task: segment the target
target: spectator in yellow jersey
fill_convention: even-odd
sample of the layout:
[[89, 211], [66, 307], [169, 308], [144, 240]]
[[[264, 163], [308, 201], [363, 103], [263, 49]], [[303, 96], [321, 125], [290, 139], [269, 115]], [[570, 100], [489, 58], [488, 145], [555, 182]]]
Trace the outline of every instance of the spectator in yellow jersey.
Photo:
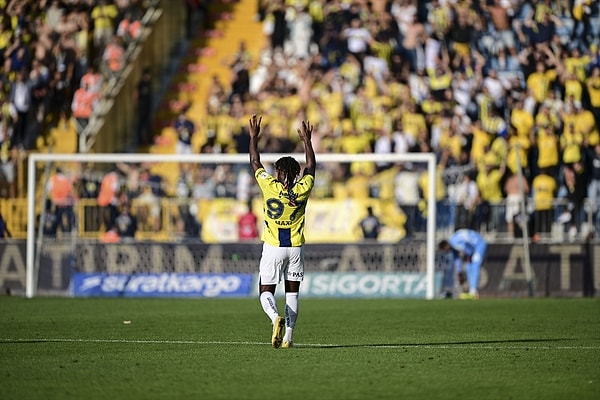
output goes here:
[[551, 87], [551, 83], [556, 79], [556, 71], [553, 69], [549, 70], [543, 61], [538, 61], [536, 64], [536, 69], [527, 79], [526, 84], [528, 89], [532, 90], [535, 99], [538, 105], [542, 103], [546, 98]]
[[560, 159], [559, 146], [559, 140], [553, 128], [549, 126], [538, 126], [536, 129], [536, 133], [533, 142], [536, 148], [537, 161], [535, 167], [535, 171], [543, 169], [548, 171], [550, 175], [555, 176], [558, 172]]
[[571, 99], [575, 102], [581, 102], [583, 93], [583, 85], [579, 80], [574, 72], [571, 73], [567, 72], [561, 76], [561, 83], [564, 87], [564, 99]]
[[[293, 346], [293, 335], [298, 314], [298, 297], [300, 284], [304, 276], [304, 231], [306, 206], [315, 181], [316, 160], [311, 141], [314, 126], [307, 121], [302, 121], [301, 128], [297, 129], [298, 136], [304, 145], [306, 161], [304, 172], [302, 176], [299, 162], [289, 156], [280, 157], [274, 164], [274, 176], [268, 173], [261, 162], [258, 144], [262, 119], [253, 114], [249, 122], [250, 141], [249, 152], [251, 166], [263, 196], [264, 224], [261, 236], [263, 247], [259, 270], [259, 290], [262, 309], [272, 322], [273, 327], [271, 341], [273, 348], [288, 348]], [[284, 318], [279, 315], [275, 295], [276, 286], [283, 278], [286, 296]]]
[[573, 73], [580, 82], [584, 82], [586, 77], [586, 70], [588, 69], [591, 59], [589, 54], [581, 54], [581, 53], [578, 47], [573, 47], [564, 62], [565, 69], [569, 73]]
[[583, 138], [583, 144], [586, 146], [592, 146], [592, 147], [600, 141], [599, 130], [593, 114], [590, 110], [583, 107], [581, 102], [574, 102], [575, 109], [574, 128], [575, 132], [581, 134]]
[[443, 40], [446, 36], [451, 28], [452, 16], [452, 10], [447, 2], [441, 2], [438, 0], [432, 0], [428, 6], [429, 7], [428, 18], [428, 22], [431, 27], [432, 35], [439, 40]]
[[531, 147], [531, 142], [529, 136], [519, 136], [514, 127], [509, 127], [508, 147], [508, 151], [505, 163], [510, 172], [515, 173], [518, 171], [518, 165], [520, 164], [522, 169], [528, 171], [529, 167], [529, 160], [528, 153]]
[[550, 129], [554, 129], [558, 130], [562, 127], [563, 121], [561, 117], [562, 109], [560, 110], [554, 111], [547, 102], [544, 102], [539, 108], [538, 112], [535, 116], [535, 124], [538, 126], [544, 126]]
[[460, 132], [451, 125], [451, 121], [447, 112], [443, 112], [445, 113], [432, 124], [431, 133], [432, 131], [432, 146], [439, 152], [447, 150], [449, 153], [450, 160], [454, 164], [459, 163], [461, 152], [462, 152], [464, 139]]
[[557, 183], [556, 178], [552, 175], [550, 175], [547, 169], [541, 169], [536, 177], [532, 180], [532, 192], [535, 210], [534, 215], [534, 234], [549, 233], [551, 230], [553, 219], [553, 201], [557, 192]]
[[506, 161], [508, 154], [509, 147], [508, 142], [508, 127], [500, 117], [494, 117], [490, 120], [495, 120], [499, 122], [498, 128], [493, 129], [500, 129], [496, 132], [492, 133], [492, 140], [490, 144], [490, 150], [495, 153], [499, 160]]
[[440, 62], [437, 66], [434, 71], [428, 71], [429, 75], [429, 80], [428, 78], [430, 92], [435, 100], [440, 101], [446, 100], [446, 92], [452, 88], [452, 82], [453, 76], [449, 66], [445, 64]]
[[10, 26], [8, 18], [2, 17], [0, 20], [0, 55], [1, 59], [4, 59], [5, 51], [9, 48], [12, 43], [12, 40], [14, 36], [14, 33]]
[[477, 164], [481, 161], [484, 155], [488, 150], [492, 139], [488, 133], [481, 127], [480, 121], [475, 121], [472, 125], [471, 139], [471, 143], [469, 155], [469, 160]]
[[583, 135], [579, 132], [575, 131], [575, 125], [572, 121], [565, 126], [563, 133], [560, 138], [560, 146], [564, 163], [571, 163], [579, 161], [580, 155], [580, 150], [583, 143], [584, 139]]
[[501, 211], [499, 208], [503, 198], [502, 187], [502, 181], [505, 169], [506, 163], [501, 163], [494, 153], [489, 152], [484, 157], [483, 168], [480, 169], [477, 175], [476, 182], [479, 192], [480, 198], [476, 207], [474, 218], [474, 228], [478, 230], [484, 223], [487, 231], [495, 230], [499, 226]]
[[417, 108], [415, 103], [411, 101], [408, 103], [407, 108], [402, 114], [402, 123], [405, 133], [409, 135], [413, 140], [415, 142], [417, 142], [419, 137], [422, 132], [427, 132], [427, 126], [426, 121], [424, 115], [417, 112]]
[[93, 21], [94, 30], [94, 44], [97, 48], [102, 49], [107, 45], [113, 36], [115, 31], [115, 22], [118, 15], [118, 9], [110, 0], [99, 0], [91, 12], [91, 17]]
[[510, 123], [516, 128], [518, 135], [527, 138], [529, 138], [531, 130], [533, 129], [535, 122], [533, 117], [524, 107], [524, 103], [522, 98], [518, 98], [514, 104], [514, 107], [511, 111], [510, 119]]
[[590, 107], [593, 114], [595, 118], [597, 125], [600, 125], [600, 66], [598, 64], [592, 68], [590, 75], [585, 82], [589, 97]]
[[368, 152], [372, 151], [369, 141], [369, 138], [365, 132], [360, 132], [349, 123], [348, 129], [344, 132], [339, 140], [339, 145], [340, 151], [344, 153], [357, 154]]

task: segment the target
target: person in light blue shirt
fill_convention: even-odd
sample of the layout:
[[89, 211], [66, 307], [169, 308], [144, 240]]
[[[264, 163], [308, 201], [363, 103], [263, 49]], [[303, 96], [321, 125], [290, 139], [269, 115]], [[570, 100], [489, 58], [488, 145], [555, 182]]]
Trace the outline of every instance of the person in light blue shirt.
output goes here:
[[444, 252], [452, 252], [454, 265], [460, 285], [467, 279], [470, 292], [461, 294], [461, 298], [471, 298], [475, 299], [479, 297], [478, 289], [481, 267], [486, 256], [488, 244], [484, 237], [474, 230], [468, 229], [459, 229], [447, 240], [442, 240], [439, 244], [439, 249]]

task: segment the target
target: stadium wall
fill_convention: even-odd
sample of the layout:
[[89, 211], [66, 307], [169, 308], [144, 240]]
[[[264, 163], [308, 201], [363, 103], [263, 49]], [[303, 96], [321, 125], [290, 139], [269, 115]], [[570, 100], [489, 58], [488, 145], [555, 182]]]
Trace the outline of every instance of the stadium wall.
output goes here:
[[[261, 251], [261, 243], [209, 244], [194, 242], [167, 243], [145, 242], [106, 244], [95, 241], [81, 241], [74, 246], [70, 241], [60, 241], [42, 247], [38, 276], [38, 295], [71, 296], [80, 292], [73, 289], [74, 276], [83, 279], [81, 273], [97, 277], [112, 277], [126, 284], [134, 276], [154, 275], [154, 280], [167, 278], [165, 274], [172, 276], [192, 276], [195, 280], [219, 275], [224, 283], [233, 276], [243, 280], [245, 289], [235, 292], [235, 296], [256, 296], [256, 273]], [[373, 290], [379, 275], [383, 281], [390, 283], [394, 276], [404, 276], [397, 285], [419, 284], [419, 279], [411, 280], [411, 274], [425, 274], [425, 241], [408, 241], [397, 244], [363, 243], [349, 244], [314, 244], [306, 247], [307, 277], [321, 280], [321, 285], [330, 286], [332, 290], [310, 291], [311, 295], [361, 297], [370, 296], [412, 297], [420, 291], [399, 289], [386, 292], [360, 291], [360, 282], [367, 282]], [[600, 244], [591, 242], [549, 244], [534, 243], [530, 247], [534, 277], [533, 288], [535, 297], [561, 296], [570, 297], [595, 296], [600, 286]], [[512, 244], [490, 244], [480, 283], [481, 297], [524, 297], [528, 295], [528, 287], [525, 277], [522, 243]], [[0, 287], [3, 293], [18, 295], [24, 293], [26, 280], [25, 241], [7, 241], [0, 244]], [[436, 290], [440, 293], [447, 266], [438, 259]], [[170, 294], [205, 297], [205, 291]], [[341, 277], [355, 286], [345, 286], [345, 291], [333, 286], [341, 284]]]

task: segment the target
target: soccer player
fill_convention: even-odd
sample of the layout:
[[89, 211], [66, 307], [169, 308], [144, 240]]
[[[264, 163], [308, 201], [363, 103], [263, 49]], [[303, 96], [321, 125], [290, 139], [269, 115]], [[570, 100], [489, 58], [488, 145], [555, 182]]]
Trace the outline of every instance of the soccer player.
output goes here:
[[[261, 236], [263, 247], [259, 270], [259, 288], [260, 302], [265, 313], [270, 319], [273, 325], [271, 345], [276, 348], [288, 348], [293, 346], [292, 337], [298, 314], [298, 292], [304, 273], [304, 254], [303, 249], [304, 239], [305, 211], [307, 202], [314, 184], [316, 164], [315, 154], [311, 142], [313, 127], [308, 121], [302, 121], [301, 127], [297, 131], [305, 149], [306, 164], [302, 177], [300, 165], [293, 157], [285, 156], [277, 160], [274, 165], [274, 177], [267, 172], [261, 162], [258, 146], [262, 118], [253, 115], [250, 120], [250, 144], [249, 149], [250, 163], [263, 196], [263, 209], [264, 225]], [[285, 319], [279, 315], [275, 297], [276, 286], [283, 278], [285, 287]]]
[[466, 271], [466, 280], [468, 281], [469, 293], [461, 293], [460, 298], [471, 299], [475, 299], [479, 298], [478, 287], [481, 267], [487, 252], [487, 241], [476, 231], [469, 229], [459, 229], [447, 240], [442, 240], [439, 244], [439, 250], [446, 252], [452, 251], [454, 264], [460, 285], [465, 281], [464, 275]]

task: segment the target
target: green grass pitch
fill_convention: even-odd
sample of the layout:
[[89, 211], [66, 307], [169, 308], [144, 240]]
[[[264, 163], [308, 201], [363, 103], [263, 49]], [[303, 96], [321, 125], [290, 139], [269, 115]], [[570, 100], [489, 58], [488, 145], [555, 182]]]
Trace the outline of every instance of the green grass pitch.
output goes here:
[[[97, 299], [0, 297], [0, 399], [281, 399], [285, 400], [340, 399], [545, 399], [600, 399], [600, 299], [483, 299], [476, 301], [442, 300], [341, 299], [300, 299], [300, 314], [295, 334], [296, 347], [291, 349], [273, 349], [270, 344], [271, 327], [257, 299]], [[279, 309], [283, 311], [283, 299], [279, 299]]]

